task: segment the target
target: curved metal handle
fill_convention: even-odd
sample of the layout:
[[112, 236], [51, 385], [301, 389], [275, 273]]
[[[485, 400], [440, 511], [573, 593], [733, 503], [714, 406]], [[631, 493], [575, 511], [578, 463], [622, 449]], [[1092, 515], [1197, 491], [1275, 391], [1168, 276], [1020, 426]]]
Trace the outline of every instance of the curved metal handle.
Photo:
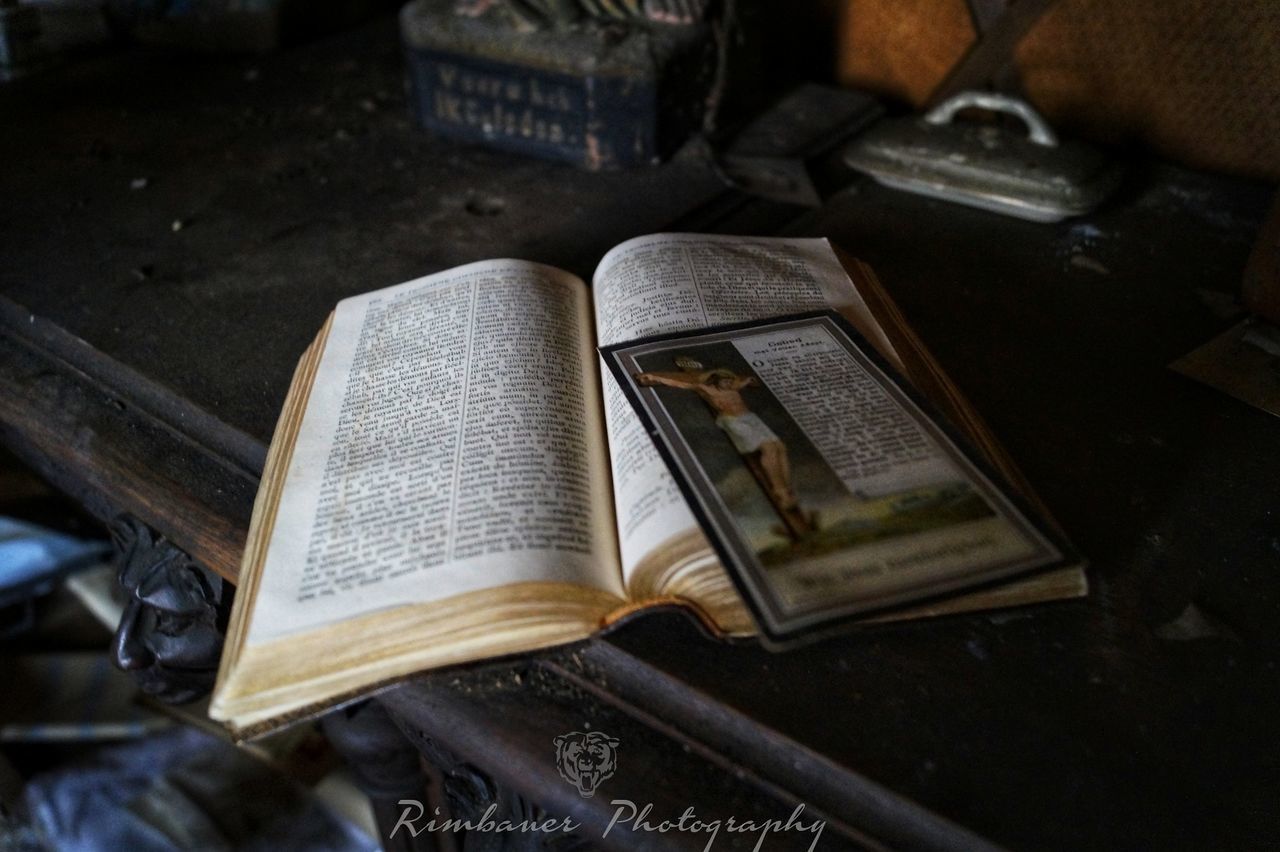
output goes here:
[[950, 123], [956, 114], [963, 109], [974, 107], [1013, 115], [1021, 119], [1027, 126], [1030, 140], [1035, 143], [1052, 147], [1058, 144], [1057, 136], [1043, 117], [1024, 101], [1011, 96], [988, 92], [974, 91], [964, 91], [948, 99], [925, 115], [924, 120], [934, 125], [944, 125]]

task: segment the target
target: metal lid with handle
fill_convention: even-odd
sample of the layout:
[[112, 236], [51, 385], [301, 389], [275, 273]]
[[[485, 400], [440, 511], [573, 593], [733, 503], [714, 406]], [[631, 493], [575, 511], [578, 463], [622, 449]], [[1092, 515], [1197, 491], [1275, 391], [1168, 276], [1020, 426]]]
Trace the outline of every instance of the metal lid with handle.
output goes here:
[[[981, 91], [966, 91], [953, 96], [923, 116], [886, 119], [855, 139], [845, 151], [845, 162], [890, 187], [1034, 221], [1049, 222], [1086, 213], [1098, 206], [1119, 182], [1120, 170], [1101, 150], [1077, 141], [1062, 141], [1045, 119], [1025, 101], [1008, 95]], [[1016, 117], [1026, 128], [1013, 128], [992, 122], [957, 120], [962, 110], [979, 109]]]

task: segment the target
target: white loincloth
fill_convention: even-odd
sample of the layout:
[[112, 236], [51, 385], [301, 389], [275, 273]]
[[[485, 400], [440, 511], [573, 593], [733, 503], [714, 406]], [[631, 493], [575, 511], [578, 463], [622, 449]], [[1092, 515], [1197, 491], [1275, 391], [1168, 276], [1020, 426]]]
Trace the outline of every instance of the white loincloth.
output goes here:
[[740, 415], [720, 415], [715, 422], [728, 436], [739, 453], [745, 455], [757, 451], [762, 445], [771, 441], [780, 441], [778, 437], [754, 412]]

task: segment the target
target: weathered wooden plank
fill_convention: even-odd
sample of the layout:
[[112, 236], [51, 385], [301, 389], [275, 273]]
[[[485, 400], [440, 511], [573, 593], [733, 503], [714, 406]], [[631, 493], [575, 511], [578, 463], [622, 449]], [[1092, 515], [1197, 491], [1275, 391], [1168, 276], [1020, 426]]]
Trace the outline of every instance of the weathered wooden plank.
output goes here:
[[222, 424], [137, 373], [114, 362], [46, 320], [35, 317], [8, 300], [0, 299], [0, 439], [47, 479], [105, 522], [126, 511], [156, 528], [199, 562], [235, 582], [263, 455], [262, 445]]

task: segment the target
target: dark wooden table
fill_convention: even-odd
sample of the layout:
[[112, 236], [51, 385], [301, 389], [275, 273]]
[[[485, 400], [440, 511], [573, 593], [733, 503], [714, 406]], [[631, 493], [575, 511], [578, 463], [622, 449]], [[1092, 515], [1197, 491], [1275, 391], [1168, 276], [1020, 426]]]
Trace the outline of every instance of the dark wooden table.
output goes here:
[[[266, 59], [193, 60], [136, 53], [96, 57], [0, 91], [0, 425], [0, 439], [105, 521], [129, 512], [223, 576], [234, 576], [265, 449], [295, 361], [337, 299], [475, 259], [510, 255], [561, 265], [585, 275], [608, 246], [633, 235], [667, 228], [826, 235], [873, 265], [931, 348], [985, 415], [1091, 564], [1092, 595], [1079, 601], [873, 628], [784, 655], [710, 641], [678, 613], [643, 615], [599, 640], [555, 652], [426, 676], [380, 696], [404, 730], [465, 794], [463, 805], [573, 817], [597, 844], [618, 800], [652, 804], [655, 824], [693, 807], [699, 819], [786, 819], [798, 803], [829, 821], [818, 848], [1246, 848], [1280, 840], [1280, 683], [1276, 619], [1280, 598], [1280, 421], [1167, 371], [1165, 365], [1227, 324], [1218, 306], [1233, 293], [1267, 202], [1268, 187], [1137, 163], [1121, 195], [1097, 215], [1056, 225], [1027, 224], [851, 181], [816, 211], [767, 202], [731, 189], [696, 150], [658, 170], [597, 175], [434, 140], [409, 126], [393, 29], [386, 20], [349, 35]], [[618, 738], [618, 771], [588, 800], [558, 777], [552, 738], [586, 728]], [[703, 849], [708, 835], [614, 831], [604, 846]], [[762, 848], [808, 847], [809, 835], [772, 834]], [[713, 848], [753, 848], [757, 835], [721, 833]]]

